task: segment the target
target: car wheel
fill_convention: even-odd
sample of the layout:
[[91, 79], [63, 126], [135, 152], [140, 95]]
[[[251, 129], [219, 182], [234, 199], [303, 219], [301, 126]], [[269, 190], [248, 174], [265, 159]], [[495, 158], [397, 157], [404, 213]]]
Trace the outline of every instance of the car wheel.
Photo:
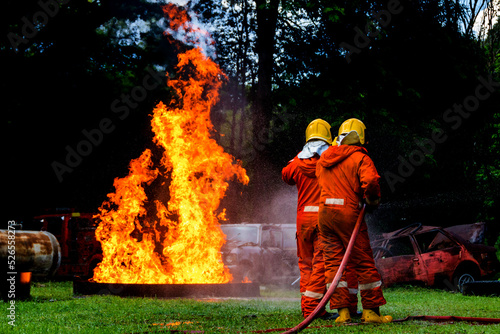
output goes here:
[[455, 291], [463, 293], [463, 285], [466, 283], [474, 282], [475, 281], [475, 277], [473, 273], [471, 272], [465, 271], [461, 271], [455, 275], [454, 276], [454, 280], [453, 280]]

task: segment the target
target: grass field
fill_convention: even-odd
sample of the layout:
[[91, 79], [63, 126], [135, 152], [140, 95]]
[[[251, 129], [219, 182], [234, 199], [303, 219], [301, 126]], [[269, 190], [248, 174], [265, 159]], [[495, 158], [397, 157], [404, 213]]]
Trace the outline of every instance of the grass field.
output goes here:
[[[15, 306], [15, 327], [9, 324], [8, 302], [0, 302], [3, 316], [0, 325], [0, 333], [168, 333], [200, 331], [204, 333], [250, 333], [267, 329], [293, 327], [302, 321], [298, 292], [268, 286], [261, 290], [261, 298], [231, 299], [179, 299], [125, 298], [114, 296], [73, 296], [71, 282], [34, 282], [31, 289], [31, 301], [16, 301]], [[396, 319], [404, 318], [410, 315], [449, 315], [469, 317], [500, 318], [500, 297], [475, 297], [438, 290], [407, 286], [384, 289], [388, 304], [381, 308], [383, 314], [390, 314]], [[332, 322], [316, 320], [302, 333], [354, 333], [359, 332], [384, 333], [500, 333], [500, 325], [480, 325], [466, 322], [448, 323], [436, 323], [424, 321], [413, 321], [376, 325], [336, 325]]]

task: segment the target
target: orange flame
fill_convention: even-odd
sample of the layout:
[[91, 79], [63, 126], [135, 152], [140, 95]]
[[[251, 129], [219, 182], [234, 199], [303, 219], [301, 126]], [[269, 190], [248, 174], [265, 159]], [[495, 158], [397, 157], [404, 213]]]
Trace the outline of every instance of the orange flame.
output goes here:
[[163, 6], [163, 10], [166, 15], [169, 19], [169, 23], [170, 29], [176, 31], [180, 28], [185, 29], [189, 28], [188, 20], [189, 21], [188, 15], [186, 11], [179, 8], [173, 4], [168, 4]]
[[252, 283], [252, 281], [246, 276], [245, 276], [241, 283]]
[[[177, 78], [168, 80], [168, 84], [178, 96], [167, 105], [160, 102], [154, 110], [151, 121], [155, 144], [164, 150], [159, 167], [155, 168], [151, 151], [146, 149], [140, 157], [131, 161], [128, 176], [114, 180], [115, 193], [108, 194], [109, 199], [100, 207], [98, 216], [100, 223], [95, 233], [102, 246], [103, 260], [94, 271], [94, 281], [112, 283], [229, 283], [233, 278], [222, 261], [220, 249], [225, 241], [225, 236], [219, 227], [219, 219], [224, 216], [224, 209], [218, 218], [216, 212], [227, 189], [229, 180], [235, 179], [246, 185], [249, 179], [240, 163], [234, 163], [234, 158], [223, 150], [210, 135], [214, 130], [210, 118], [210, 110], [218, 99], [218, 91], [225, 76], [219, 67], [201, 52], [198, 47], [178, 56]], [[157, 196], [152, 199], [147, 198], [152, 192]], [[167, 192], [166, 187], [157, 187], [169, 183]]]

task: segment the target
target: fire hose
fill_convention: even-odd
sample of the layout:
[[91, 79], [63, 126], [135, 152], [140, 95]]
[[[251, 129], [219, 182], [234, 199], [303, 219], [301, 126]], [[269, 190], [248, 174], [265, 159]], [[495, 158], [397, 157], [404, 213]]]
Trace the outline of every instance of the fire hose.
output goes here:
[[334, 292], [341, 278], [351, 254], [354, 244], [360, 229], [361, 223], [364, 217], [366, 204], [364, 204], [359, 215], [354, 228], [350, 239], [343, 258], [335, 276], [329, 288], [325, 294], [320, 302], [309, 316], [296, 326], [286, 331], [281, 333], [282, 334], [296, 333], [304, 329], [315, 319], [318, 314], [324, 307]]

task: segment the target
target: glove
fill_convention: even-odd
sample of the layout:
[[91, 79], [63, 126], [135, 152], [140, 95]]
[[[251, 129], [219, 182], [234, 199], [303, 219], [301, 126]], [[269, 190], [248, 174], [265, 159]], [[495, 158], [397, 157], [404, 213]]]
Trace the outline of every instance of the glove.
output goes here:
[[380, 202], [380, 198], [373, 199], [365, 198], [365, 202], [367, 205], [367, 212], [371, 212], [373, 211], [379, 206]]

